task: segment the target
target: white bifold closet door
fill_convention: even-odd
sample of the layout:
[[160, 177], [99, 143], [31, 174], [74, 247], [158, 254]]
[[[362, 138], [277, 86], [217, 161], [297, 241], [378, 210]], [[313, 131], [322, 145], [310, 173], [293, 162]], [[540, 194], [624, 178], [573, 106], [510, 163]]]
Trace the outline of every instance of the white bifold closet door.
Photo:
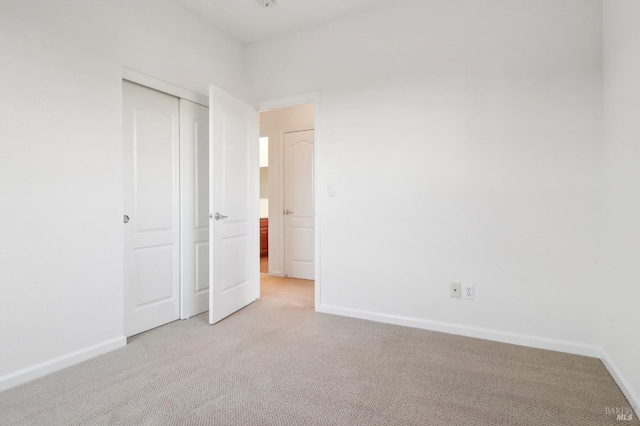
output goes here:
[[181, 290], [182, 300], [180, 318], [185, 319], [208, 310], [209, 296], [209, 125], [208, 108], [199, 104], [184, 99], [180, 99], [180, 130], [181, 134], [180, 149], [181, 198], [180, 202], [181, 218]]
[[258, 115], [255, 109], [214, 86], [210, 86], [209, 108], [210, 112], [210, 265], [209, 322], [213, 324], [259, 298], [259, 160]]
[[172, 96], [125, 81], [123, 85], [123, 162], [125, 223], [124, 231], [124, 331], [127, 337], [178, 319], [180, 306], [179, 283], [180, 238], [179, 231], [179, 99]]

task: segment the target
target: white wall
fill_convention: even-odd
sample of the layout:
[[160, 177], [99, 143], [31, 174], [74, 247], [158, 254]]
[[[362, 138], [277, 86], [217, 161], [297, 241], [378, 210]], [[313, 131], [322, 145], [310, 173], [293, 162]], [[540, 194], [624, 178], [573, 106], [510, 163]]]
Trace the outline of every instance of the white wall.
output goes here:
[[[321, 196], [322, 306], [327, 310], [512, 341], [579, 352], [603, 345], [606, 359], [637, 406], [640, 393], [637, 332], [638, 220], [638, 133], [636, 119], [640, 94], [639, 5], [636, 0], [604, 0], [605, 197], [602, 211], [601, 171], [602, 98], [602, 9], [600, 0], [405, 0], [309, 30], [250, 46], [245, 52], [253, 88], [245, 92], [243, 48], [167, 0], [63, 0], [3, 0], [0, 9], [0, 201], [0, 389], [35, 375], [122, 344], [122, 292], [121, 69], [124, 65], [203, 94], [211, 81], [239, 97], [263, 100], [321, 90], [321, 188], [337, 182], [338, 197]], [[448, 282], [465, 280], [476, 283], [475, 302], [448, 299]], [[303, 119], [286, 125], [307, 126]]]
[[604, 5], [604, 50], [605, 174], [604, 233], [605, 263], [601, 296], [604, 305], [602, 333], [603, 347], [608, 361], [623, 382], [628, 397], [636, 408], [640, 407], [640, 341], [639, 337], [640, 313], [640, 201], [640, 80], [640, 3], [636, 0], [605, 0]]
[[208, 83], [214, 83], [241, 97], [245, 96], [243, 48], [210, 28], [194, 16], [167, 0], [69, 0], [52, 2], [44, 0], [3, 0], [0, 9], [0, 220], [2, 227], [0, 243], [0, 389], [13, 385], [25, 379], [123, 344], [122, 193], [121, 80], [123, 65], [206, 95]]
[[260, 113], [260, 137], [269, 137], [269, 275], [284, 276], [283, 220], [282, 211], [284, 209], [283, 190], [283, 132], [314, 127], [315, 113], [314, 104], [303, 104], [289, 107], [269, 110]]
[[[321, 305], [322, 310], [589, 354], [597, 354], [600, 261], [602, 110], [602, 6], [600, 0], [404, 0], [308, 30], [251, 45], [247, 50], [249, 76], [257, 100], [266, 100], [320, 90], [318, 150], [320, 155]], [[475, 301], [449, 299], [449, 282], [475, 282]], [[327, 184], [337, 184], [337, 197], [327, 198]]]

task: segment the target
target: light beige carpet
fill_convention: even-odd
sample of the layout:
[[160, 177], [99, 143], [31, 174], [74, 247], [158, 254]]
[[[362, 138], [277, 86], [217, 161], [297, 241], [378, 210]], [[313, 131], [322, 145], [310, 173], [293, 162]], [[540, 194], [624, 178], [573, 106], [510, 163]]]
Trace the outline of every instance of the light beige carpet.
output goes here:
[[600, 360], [317, 313], [313, 311], [313, 282], [265, 278], [263, 298], [215, 326], [209, 326], [205, 315], [167, 325], [132, 338], [127, 347], [0, 394], [0, 425], [361, 425], [365, 426], [414, 425], [604, 425], [639, 424], [635, 421], [617, 421], [605, 409], [630, 407]]

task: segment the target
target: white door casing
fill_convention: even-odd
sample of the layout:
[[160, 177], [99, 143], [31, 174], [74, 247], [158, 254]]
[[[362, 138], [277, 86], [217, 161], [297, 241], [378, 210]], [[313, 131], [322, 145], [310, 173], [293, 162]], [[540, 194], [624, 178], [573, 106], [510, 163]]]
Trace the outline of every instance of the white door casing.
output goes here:
[[209, 302], [209, 145], [209, 126], [208, 107], [180, 98], [180, 154], [181, 198], [180, 202], [181, 220], [181, 305], [180, 318], [185, 319], [208, 310]]
[[128, 221], [124, 225], [124, 332], [127, 337], [178, 319], [179, 314], [179, 102], [177, 98], [123, 80], [123, 150], [124, 206]]
[[314, 237], [315, 231], [314, 184], [314, 130], [301, 131], [284, 133], [283, 137], [284, 165], [284, 243], [285, 276], [311, 280], [315, 279], [315, 246]]
[[259, 194], [258, 117], [255, 109], [212, 85], [209, 98], [210, 138], [209, 162], [210, 166], [210, 239], [209, 321], [212, 325], [259, 298]]

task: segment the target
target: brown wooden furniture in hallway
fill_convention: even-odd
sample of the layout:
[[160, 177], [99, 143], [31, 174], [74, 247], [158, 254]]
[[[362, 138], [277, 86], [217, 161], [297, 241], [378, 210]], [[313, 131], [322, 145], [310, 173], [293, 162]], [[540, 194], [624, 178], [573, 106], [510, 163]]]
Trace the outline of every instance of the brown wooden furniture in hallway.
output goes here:
[[260, 218], [260, 257], [268, 256], [268, 218]]

